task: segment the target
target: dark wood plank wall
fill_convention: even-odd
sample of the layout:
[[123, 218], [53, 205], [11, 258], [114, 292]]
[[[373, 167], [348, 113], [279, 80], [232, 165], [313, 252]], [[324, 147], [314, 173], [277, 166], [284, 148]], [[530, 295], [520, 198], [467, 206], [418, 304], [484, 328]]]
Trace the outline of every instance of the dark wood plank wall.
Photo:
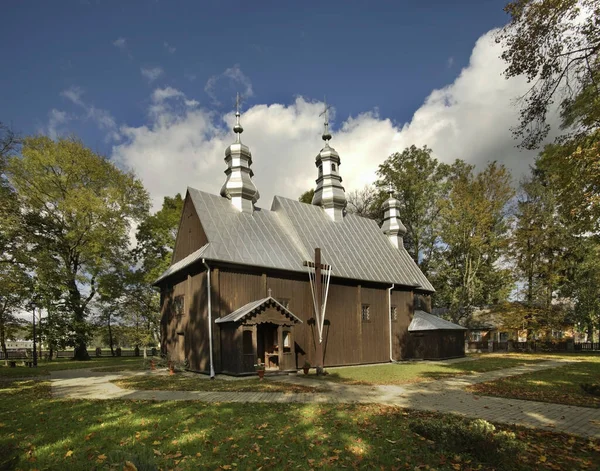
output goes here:
[[189, 277], [187, 296], [187, 313], [188, 321], [185, 335], [186, 353], [186, 357], [189, 361], [191, 370], [205, 372], [210, 370], [209, 359], [208, 313], [207, 310], [207, 279], [206, 272], [201, 272]]
[[266, 297], [264, 282], [262, 275], [258, 274], [245, 273], [219, 270], [218, 289], [216, 284], [215, 289], [218, 299], [218, 317], [222, 317], [232, 312], [250, 302]]
[[406, 359], [409, 355], [408, 336], [408, 327], [412, 321], [413, 303], [413, 293], [409, 291], [392, 290], [391, 299], [391, 305], [397, 306], [398, 320], [392, 323], [393, 347], [393, 356], [394, 360]]
[[388, 299], [388, 290], [384, 288], [376, 289], [361, 287], [361, 305], [369, 305], [369, 310], [370, 318], [368, 322], [361, 322], [361, 329], [359, 343], [362, 347], [361, 358], [361, 363], [373, 363], [389, 361], [389, 322]]
[[185, 200], [174, 249], [173, 254], [172, 263], [179, 261], [200, 248], [206, 244], [208, 240], [197, 214], [190, 196], [187, 194]]
[[172, 286], [170, 290], [163, 295], [162, 318], [162, 324], [165, 326], [163, 339], [163, 343], [170, 360], [177, 361], [183, 361], [185, 351], [184, 336], [178, 334], [178, 323], [182, 323], [184, 327], [188, 316], [183, 315], [180, 319], [173, 311], [173, 303], [176, 296], [186, 295], [187, 278]]
[[[389, 308], [387, 288], [331, 283], [324, 331], [325, 349], [325, 366], [331, 366], [384, 362], [389, 361]], [[293, 334], [296, 350], [296, 366], [301, 367], [306, 360], [315, 365], [314, 351], [317, 334], [316, 326], [308, 322], [313, 316], [312, 296], [309, 283], [296, 277], [277, 276], [213, 268], [211, 272], [213, 319], [224, 316], [252, 301], [266, 296], [266, 292], [270, 288], [275, 299], [289, 299], [289, 309], [304, 322], [294, 327]], [[192, 371], [209, 371], [208, 326], [206, 283], [206, 272], [200, 272], [178, 283], [169, 290], [163, 289], [163, 316], [169, 322], [164, 324], [164, 344], [178, 362], [188, 358]], [[406, 330], [412, 319], [413, 291], [392, 290], [391, 304], [397, 306], [398, 318], [392, 325], [394, 360], [412, 357], [411, 339]], [[215, 371], [241, 372], [241, 332], [236, 329], [229, 330], [213, 324], [213, 345]], [[176, 333], [177, 318], [168, 316], [168, 308], [174, 297], [181, 294], [186, 296], [183, 336]], [[362, 322], [361, 309], [363, 304], [370, 305], [370, 322]], [[446, 350], [456, 351], [456, 341], [451, 341]]]

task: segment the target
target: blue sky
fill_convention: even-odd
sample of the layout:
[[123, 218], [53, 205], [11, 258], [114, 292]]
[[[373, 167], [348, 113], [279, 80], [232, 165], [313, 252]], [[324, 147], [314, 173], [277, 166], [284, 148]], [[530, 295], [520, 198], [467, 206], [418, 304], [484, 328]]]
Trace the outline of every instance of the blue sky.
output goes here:
[[[217, 146], [228, 141], [224, 125], [229, 120], [236, 91], [246, 94], [244, 107], [254, 128], [247, 127], [244, 136], [264, 154], [258, 168], [272, 168], [284, 143], [273, 148], [262, 145], [275, 135], [294, 140], [293, 126], [308, 126], [313, 137], [312, 125], [291, 123], [280, 130], [272, 120], [282, 119], [277, 103], [303, 123], [312, 116], [319, 127], [318, 109], [307, 106], [326, 98], [335, 107], [334, 130], [377, 136], [367, 125], [393, 130], [386, 139], [398, 145], [421, 140], [415, 123], [411, 136], [400, 135], [405, 127], [427, 112], [425, 104], [440, 90], [445, 111], [455, 102], [469, 103], [473, 100], [458, 93], [469, 84], [460, 85], [461, 75], [474, 70], [478, 74], [471, 83], [486, 84], [484, 61], [494, 62], [489, 79], [503, 89], [497, 57], [500, 51], [490, 44], [489, 31], [506, 23], [503, 0], [371, 2], [335, 1], [321, 2], [77, 1], [10, 1], [3, 4], [3, 27], [0, 32], [4, 73], [0, 74], [0, 119], [22, 133], [48, 132], [55, 135], [75, 133], [89, 146], [141, 172], [144, 181], [154, 180], [139, 168], [144, 163], [131, 156], [151, 145], [150, 133], [158, 143], [182, 135], [182, 122], [199, 126], [196, 131], [206, 137], [198, 147], [205, 164], [193, 164], [193, 173], [200, 176], [221, 166], [222, 151]], [[359, 159], [381, 162], [393, 146], [386, 144], [375, 155], [350, 156], [353, 167], [360, 173]], [[157, 199], [182, 187], [182, 182], [161, 186], [157, 180], [148, 183]], [[173, 147], [160, 150], [171, 162], [184, 159], [181, 142]], [[478, 66], [474, 61], [477, 41], [488, 33], [487, 44], [480, 46]], [[316, 137], [306, 161], [309, 168], [320, 144]], [[494, 104], [486, 103], [485, 120], [493, 123]], [[287, 196], [306, 186], [312, 177], [307, 175]], [[352, 152], [354, 140], [339, 141], [347, 153]], [[268, 127], [271, 122], [273, 134], [259, 135], [258, 127]], [[279, 189], [259, 188], [263, 194], [270, 195]], [[368, 182], [349, 176], [353, 186]], [[422, 129], [436, 128], [436, 123], [423, 123]], [[454, 155], [440, 155], [441, 160], [452, 160]], [[217, 160], [203, 152], [218, 152]], [[451, 127], [457, 133], [462, 128], [454, 123]], [[442, 138], [425, 136], [435, 143]], [[481, 116], [470, 116], [477, 122]]]

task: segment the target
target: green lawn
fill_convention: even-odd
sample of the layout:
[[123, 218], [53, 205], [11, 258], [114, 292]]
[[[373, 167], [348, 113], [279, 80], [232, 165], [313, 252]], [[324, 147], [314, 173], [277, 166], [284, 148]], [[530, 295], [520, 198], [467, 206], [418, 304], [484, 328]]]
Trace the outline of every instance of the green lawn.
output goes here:
[[272, 382], [266, 379], [261, 381], [257, 378], [238, 380], [231, 380], [217, 379], [211, 380], [197, 374], [177, 374], [173, 375], [159, 375], [137, 376], [117, 379], [112, 381], [120, 387], [125, 389], [148, 390], [193, 391], [255, 392], [285, 392], [292, 393], [315, 392], [319, 389], [302, 385]]
[[20, 365], [14, 368], [5, 365], [3, 360], [0, 360], [0, 379], [5, 378], [15, 378], [41, 376], [49, 375], [51, 371], [65, 370], [70, 369], [103, 367], [114, 368], [118, 371], [126, 369], [139, 369], [143, 368], [144, 362], [143, 358], [137, 357], [103, 357], [97, 358], [93, 357], [90, 361], [76, 361], [69, 359], [55, 359], [51, 361], [38, 361], [38, 368], [31, 368]]
[[588, 394], [581, 389], [580, 384], [585, 383], [600, 383], [600, 356], [585, 355], [579, 355], [572, 358], [580, 361], [559, 368], [537, 372], [480, 384], [470, 387], [470, 391], [485, 395], [564, 404], [596, 408], [600, 407], [600, 397]]
[[[444, 416], [406, 411], [398, 408], [373, 405], [253, 404], [182, 402], [61, 400], [50, 398], [48, 383], [29, 380], [0, 384], [0, 469], [89, 470], [132, 470], [175, 469], [179, 470], [274, 469], [338, 469], [342, 467], [360, 469], [435, 470], [499, 470], [497, 464], [481, 462], [463, 453], [444, 450], [441, 444], [427, 440], [411, 431], [409, 425], [422, 418], [428, 422], [444, 420]], [[511, 458], [504, 470], [592, 469], [600, 460], [600, 446], [597, 441], [529, 429], [500, 427], [515, 431], [519, 440], [527, 445], [527, 450]]]
[[[531, 356], [515, 354], [486, 354], [473, 361], [467, 361], [445, 365], [426, 362], [411, 362], [354, 367], [332, 368], [328, 370], [329, 374], [321, 378], [328, 380], [350, 384], [405, 384], [437, 379], [478, 372], [483, 372], [535, 363], [545, 360], [536, 356]], [[318, 377], [312, 372], [307, 376], [314, 379]]]

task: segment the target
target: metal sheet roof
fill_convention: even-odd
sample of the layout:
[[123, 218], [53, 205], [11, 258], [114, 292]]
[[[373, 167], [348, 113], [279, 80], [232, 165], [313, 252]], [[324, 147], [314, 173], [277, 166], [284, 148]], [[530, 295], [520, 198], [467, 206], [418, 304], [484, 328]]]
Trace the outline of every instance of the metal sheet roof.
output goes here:
[[303, 323], [300, 319], [273, 298], [269, 296], [269, 297], [253, 301], [247, 304], [227, 315], [215, 320], [215, 323], [237, 322], [249, 315], [251, 315], [264, 308], [272, 307], [281, 312], [283, 316], [287, 317], [295, 323]]
[[[409, 286], [432, 292], [436, 291], [404, 248], [397, 250], [388, 240], [375, 221], [348, 213], [341, 222], [333, 222], [320, 207], [277, 196], [274, 199], [271, 211], [257, 207], [252, 214], [237, 211], [227, 198], [187, 188], [209, 242], [194, 259], [191, 255], [178, 262], [160, 277], [157, 282], [201, 257], [210, 260], [300, 272], [306, 272], [303, 262], [314, 258], [314, 248], [321, 247], [323, 262], [332, 266], [332, 276], [351, 279]], [[177, 264], [177, 270], [171, 270]]]
[[200, 259], [203, 258], [209, 244], [207, 244], [202, 247], [184, 258], [173, 264], [164, 272], [160, 276], [153, 284], [156, 284], [167, 277], [173, 274], [190, 265]]
[[413, 319], [408, 328], [409, 332], [421, 331], [444, 330], [467, 330], [461, 326], [420, 310], [416, 310]]

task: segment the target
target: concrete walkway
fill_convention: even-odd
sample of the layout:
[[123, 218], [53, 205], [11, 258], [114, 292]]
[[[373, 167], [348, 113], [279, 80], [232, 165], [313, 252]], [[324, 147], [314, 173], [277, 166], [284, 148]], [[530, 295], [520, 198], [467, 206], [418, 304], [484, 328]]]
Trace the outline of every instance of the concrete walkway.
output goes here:
[[600, 409], [588, 408], [521, 400], [479, 396], [465, 390], [469, 385], [542, 370], [564, 366], [568, 361], [553, 360], [518, 367], [402, 386], [357, 386], [295, 376], [278, 376], [267, 379], [273, 381], [326, 388], [326, 392], [304, 393], [260, 392], [149, 391], [131, 390], [122, 389], [109, 381], [125, 376], [156, 374], [148, 372], [132, 373], [105, 373], [88, 370], [66, 370], [52, 373], [52, 393], [54, 397], [74, 399], [108, 399], [174, 401], [235, 402], [292, 403], [377, 403], [414, 409], [450, 413], [502, 423], [515, 424], [591, 437], [600, 438]]

